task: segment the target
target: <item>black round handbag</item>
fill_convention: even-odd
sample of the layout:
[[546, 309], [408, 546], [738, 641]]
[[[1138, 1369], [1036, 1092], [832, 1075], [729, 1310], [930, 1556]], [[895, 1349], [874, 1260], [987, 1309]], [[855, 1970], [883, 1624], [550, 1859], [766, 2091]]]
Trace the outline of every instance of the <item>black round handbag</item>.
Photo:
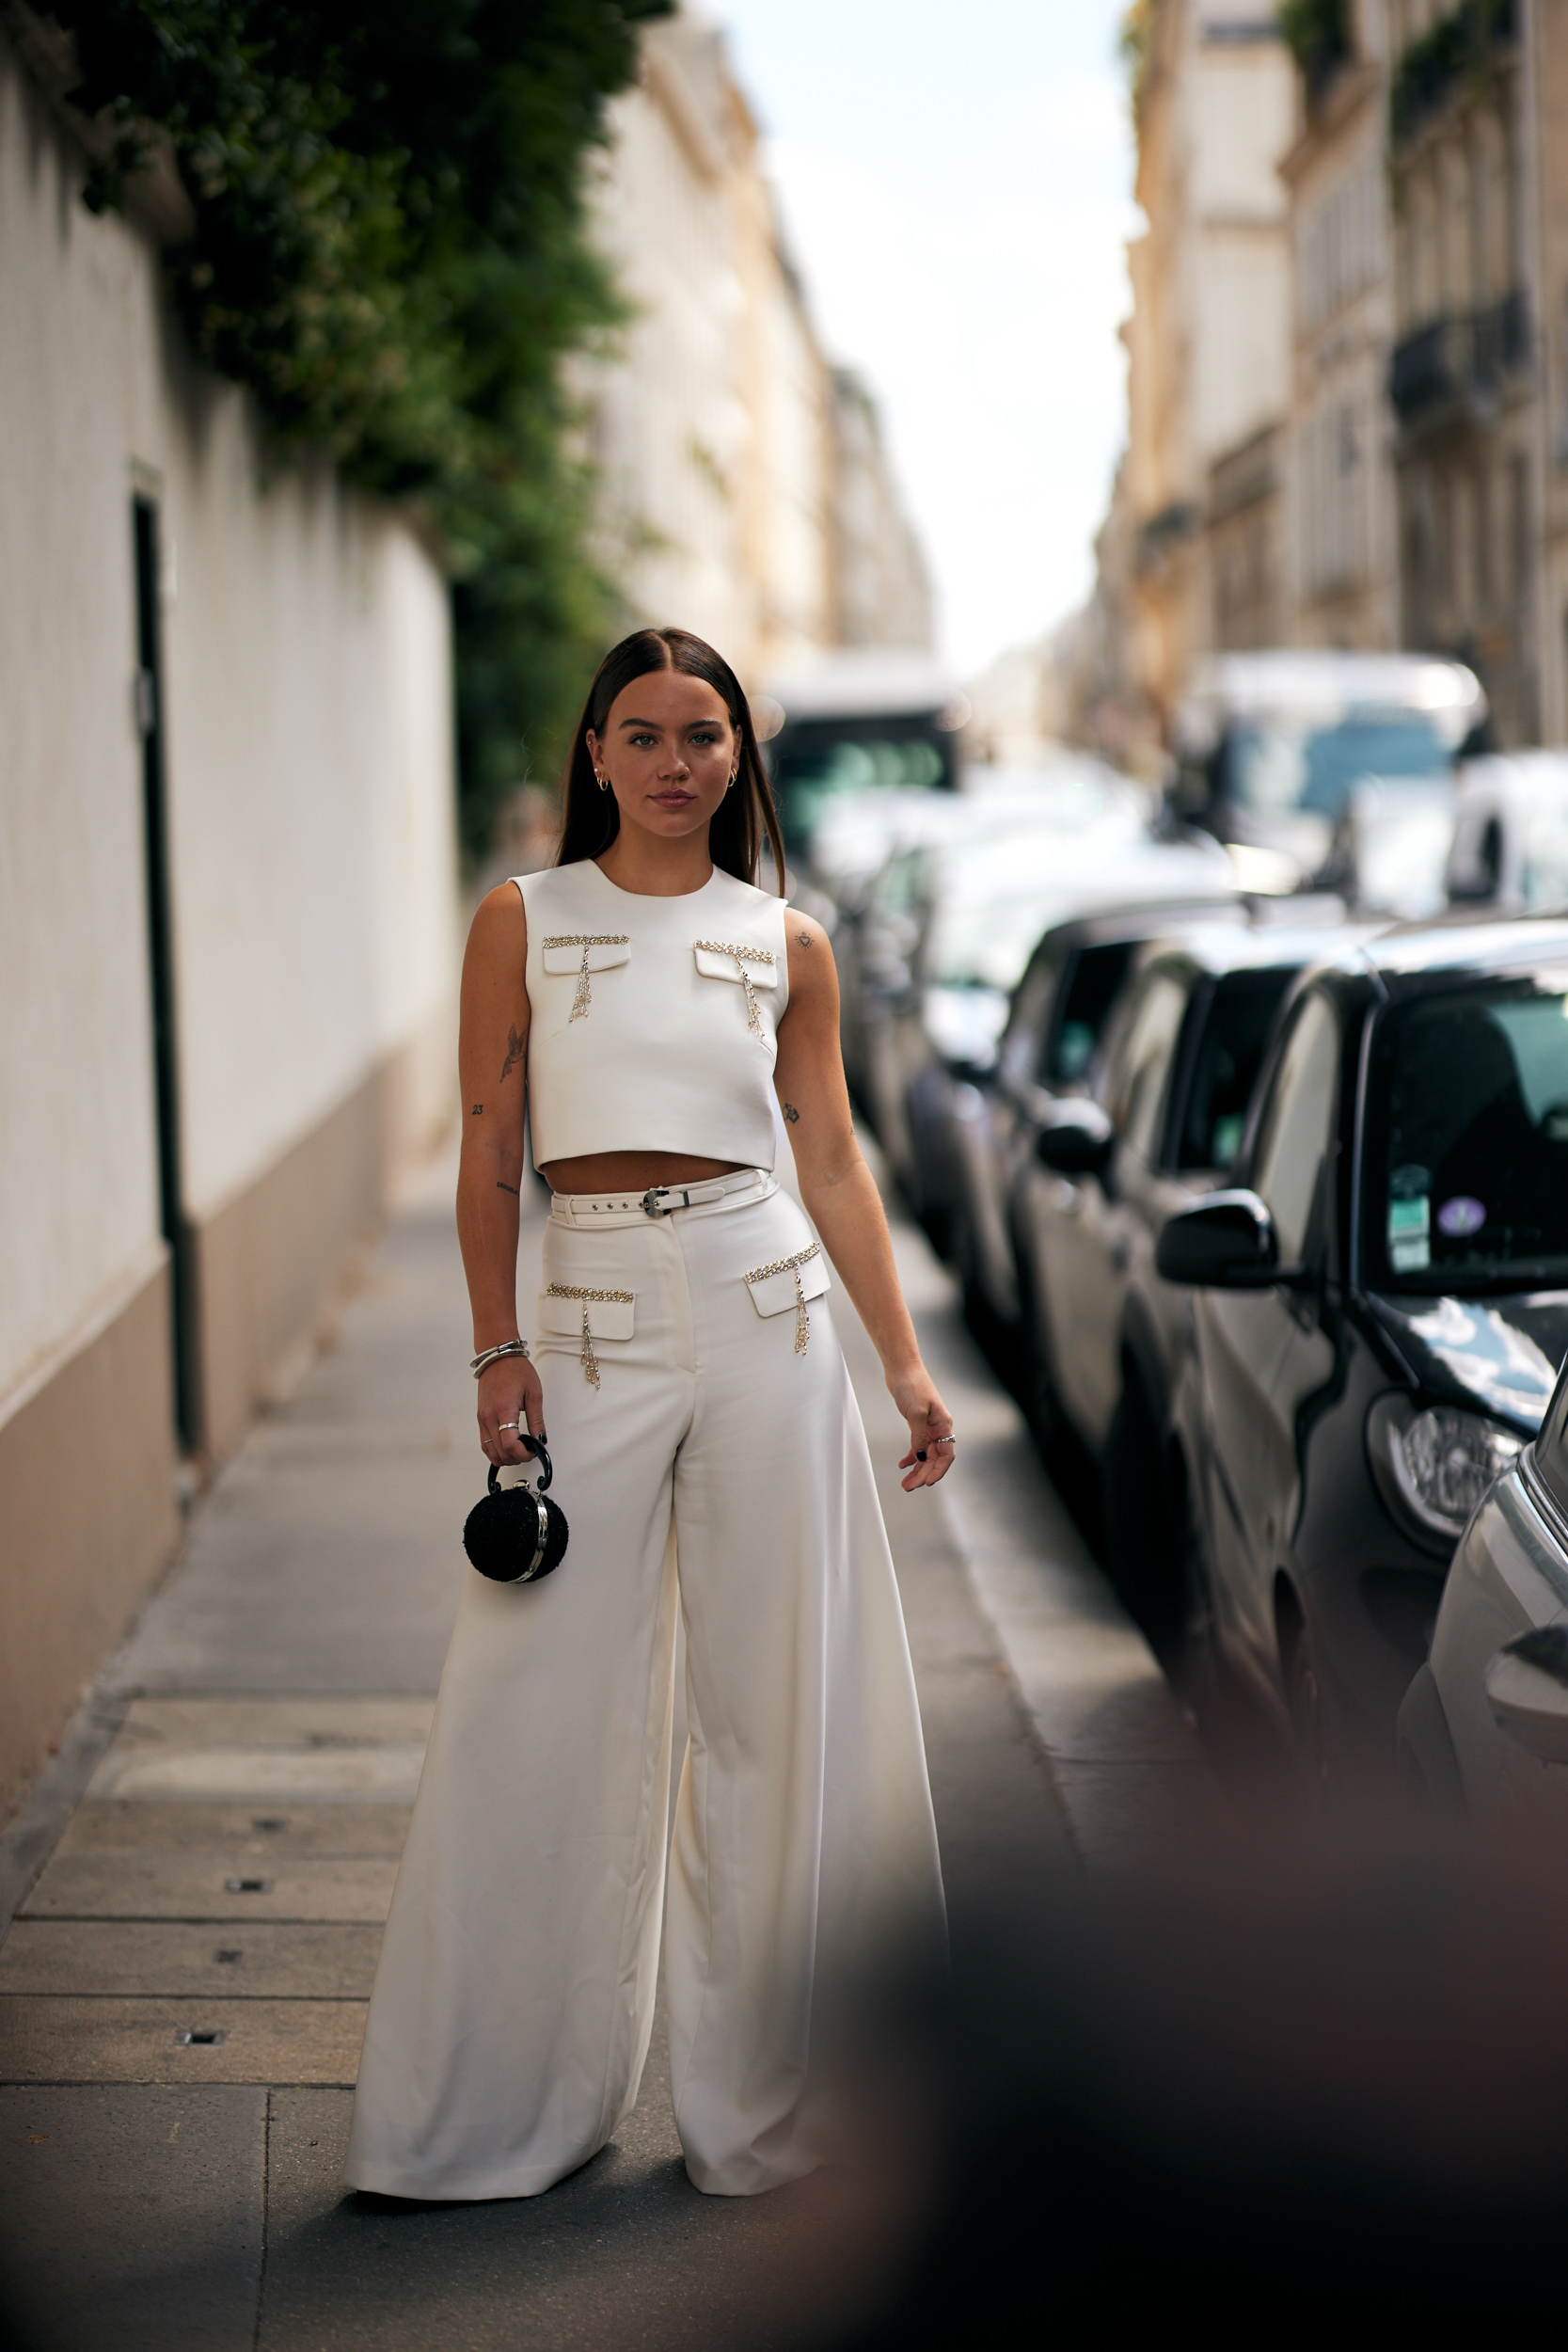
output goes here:
[[485, 1495], [473, 1506], [464, 1526], [463, 1542], [470, 1563], [479, 1573], [493, 1581], [510, 1582], [535, 1581], [556, 1569], [567, 1548], [569, 1531], [564, 1512], [547, 1494], [553, 1468], [543, 1441], [521, 1432], [521, 1440], [541, 1465], [537, 1492], [525, 1484], [503, 1489], [499, 1484], [499, 1466], [491, 1464]]

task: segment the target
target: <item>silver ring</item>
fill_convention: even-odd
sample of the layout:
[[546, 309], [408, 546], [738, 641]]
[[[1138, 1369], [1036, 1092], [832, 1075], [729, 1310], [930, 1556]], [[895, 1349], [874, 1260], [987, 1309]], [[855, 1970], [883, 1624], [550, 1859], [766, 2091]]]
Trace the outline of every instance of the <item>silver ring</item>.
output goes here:
[[498, 1424], [498, 1429], [501, 1430], [515, 1429], [518, 1425], [516, 1422]]
[[944, 1437], [934, 1438], [930, 1441], [933, 1445], [940, 1446], [947, 1445], [956, 1446], [957, 1441], [956, 1435], [950, 1434]]

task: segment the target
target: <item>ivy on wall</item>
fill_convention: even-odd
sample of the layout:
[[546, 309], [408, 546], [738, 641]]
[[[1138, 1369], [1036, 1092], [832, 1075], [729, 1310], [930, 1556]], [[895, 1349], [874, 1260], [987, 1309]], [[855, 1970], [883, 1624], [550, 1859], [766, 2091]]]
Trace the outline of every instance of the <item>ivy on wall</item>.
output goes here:
[[1281, 37], [1290, 50], [1310, 95], [1316, 98], [1325, 87], [1340, 65], [1348, 61], [1353, 47], [1349, 0], [1283, 0], [1276, 14]]
[[1117, 47], [1127, 80], [1132, 113], [1136, 123], [1148, 80], [1155, 35], [1154, 15], [1157, 0], [1128, 0], [1118, 24]]
[[468, 849], [481, 850], [503, 789], [557, 754], [612, 617], [613, 592], [588, 556], [590, 478], [574, 456], [561, 362], [620, 317], [613, 286], [586, 231], [584, 158], [605, 136], [605, 101], [633, 78], [640, 24], [669, 13], [673, 0], [55, 0], [82, 76], [71, 100], [110, 135], [84, 191], [93, 209], [118, 205], [148, 159], [150, 128], [167, 140], [195, 210], [195, 235], [165, 252], [168, 291], [195, 350], [209, 366], [249, 388], [280, 448], [325, 452], [352, 484], [381, 496], [420, 500], [438, 531], [454, 580], [462, 828]]
[[1465, 81], [1484, 81], [1491, 72], [1493, 44], [1513, 39], [1517, 29], [1516, 0], [1461, 0], [1461, 4], [1405, 49], [1396, 67], [1390, 95], [1390, 122], [1395, 138], [1406, 137]]

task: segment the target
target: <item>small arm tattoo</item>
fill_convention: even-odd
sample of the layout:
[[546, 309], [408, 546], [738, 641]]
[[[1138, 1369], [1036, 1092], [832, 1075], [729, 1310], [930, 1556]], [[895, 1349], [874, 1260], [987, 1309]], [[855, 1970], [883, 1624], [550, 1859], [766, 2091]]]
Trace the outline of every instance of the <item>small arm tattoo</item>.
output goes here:
[[515, 1198], [519, 1197], [518, 1189], [500, 1180], [497, 1180], [497, 1187], [510, 1194]]
[[525, 1051], [524, 1041], [515, 1026], [509, 1026], [508, 1048], [500, 1074], [502, 1084], [508, 1078], [516, 1063], [523, 1058]]
[[804, 930], [796, 935], [799, 942], [803, 948], [809, 948], [813, 944], [810, 934]]
[[475, 1103], [472, 1106], [471, 1115], [476, 1117], [483, 1115], [483, 1104]]
[[791, 1123], [799, 1122], [800, 1113], [795, 1106], [785, 1102], [782, 1102], [782, 1109], [786, 1120]]

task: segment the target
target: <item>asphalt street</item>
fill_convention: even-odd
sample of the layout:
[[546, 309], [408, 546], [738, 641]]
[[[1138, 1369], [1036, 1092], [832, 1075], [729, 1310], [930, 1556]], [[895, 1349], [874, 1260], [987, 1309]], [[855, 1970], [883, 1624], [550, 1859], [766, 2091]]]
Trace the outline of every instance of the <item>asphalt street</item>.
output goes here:
[[[916, 2208], [896, 2164], [833, 2169], [762, 2200], [705, 2199], [687, 2183], [672, 2122], [660, 2028], [633, 2121], [594, 2163], [538, 2201], [398, 2210], [343, 2195], [339, 2177], [364, 2010], [464, 1564], [458, 1531], [483, 1482], [473, 1438], [468, 1326], [451, 1212], [451, 1163], [427, 1169], [373, 1251], [317, 1355], [228, 1464], [193, 1515], [186, 1551], [86, 1705], [0, 1849], [0, 2257], [20, 2338], [43, 2352], [366, 2352], [827, 2344], [871, 2303], [906, 2251]], [[905, 1440], [853, 1311], [835, 1303], [882, 1488], [918, 1677], [958, 1968], [1003, 1912], [1046, 1912], [1053, 1887], [1163, 1848], [1209, 1804], [1208, 1775], [1185, 1720], [1041, 1470], [1018, 1412], [964, 1330], [950, 1279], [906, 1220], [895, 1237], [922, 1342], [961, 1433], [958, 1468], [936, 1493], [905, 1497], [894, 1467]], [[544, 1208], [529, 1206], [519, 1295], [531, 1297]]]

